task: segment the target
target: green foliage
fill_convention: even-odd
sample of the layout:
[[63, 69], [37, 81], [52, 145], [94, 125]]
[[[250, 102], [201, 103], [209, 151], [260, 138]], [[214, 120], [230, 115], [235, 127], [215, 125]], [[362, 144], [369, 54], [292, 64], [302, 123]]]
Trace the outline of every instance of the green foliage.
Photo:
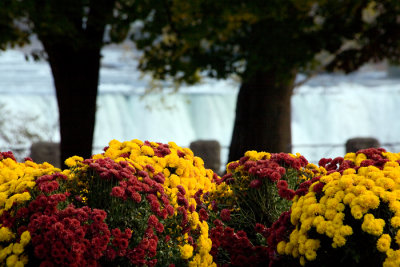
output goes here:
[[20, 8], [19, 1], [9, 0], [2, 0], [0, 3], [0, 50], [6, 50], [9, 45], [13, 46], [17, 45], [21, 46], [28, 43], [28, 39], [30, 32], [26, 27], [22, 27], [25, 20], [21, 19], [19, 24], [15, 22], [16, 18], [23, 18], [23, 12]]
[[[255, 226], [259, 223], [269, 227], [281, 216], [282, 212], [289, 210], [292, 202], [292, 198], [302, 182], [312, 179], [315, 174], [312, 170], [317, 167], [312, 164], [308, 164], [304, 157], [300, 156], [291, 156], [282, 153], [270, 155], [264, 152], [258, 153], [253, 151], [249, 151], [238, 161], [227, 164], [227, 173], [222, 178], [220, 188], [210, 196], [210, 202], [216, 207], [212, 210], [225, 209], [230, 210], [230, 219], [227, 223], [231, 228], [245, 230], [246, 233], [252, 233]], [[249, 237], [254, 240], [259, 238], [255, 234]]]
[[[399, 23], [397, 18], [400, 9], [398, 1], [355, 1], [303, 0], [279, 1], [275, 0], [265, 1], [193, 1], [171, 0], [169, 1], [147, 1], [143, 4], [141, 16], [144, 22], [143, 26], [133, 35], [133, 39], [144, 52], [140, 65], [142, 70], [151, 72], [156, 78], [163, 79], [170, 77], [180, 82], [195, 83], [198, 79], [199, 71], [203, 71], [212, 77], [225, 78], [232, 74], [238, 75], [246, 80], [257, 73], [272, 71], [279, 73], [286, 73], [291, 70], [307, 72], [323, 69], [327, 67], [331, 70], [338, 68], [350, 72], [369, 60], [380, 60], [386, 57], [398, 58]], [[325, 57], [323, 63], [317, 56], [323, 52], [331, 56]]]
[[[253, 228], [256, 223], [262, 223], [268, 225], [277, 220], [283, 211], [289, 210], [292, 202], [283, 198], [278, 194], [278, 190], [275, 182], [267, 180], [262, 184], [260, 188], [253, 188], [249, 187], [249, 179], [242, 176], [244, 175], [240, 173], [236, 173], [233, 175], [235, 182], [230, 185], [231, 190], [232, 190], [235, 197], [236, 210], [237, 208], [239, 214], [231, 216], [233, 225], [240, 225], [240, 229], [249, 227]], [[281, 178], [287, 181], [291, 188], [294, 188], [299, 183], [298, 172], [294, 170], [288, 169], [287, 173]]]
[[[73, 46], [74, 49], [78, 49], [102, 46], [104, 44], [113, 42], [118, 43], [124, 41], [129, 32], [130, 27], [132, 22], [136, 20], [135, 10], [137, 5], [136, 1], [125, 0], [127, 1], [104, 0], [97, 1], [79, 0], [6, 0], [0, 2], [0, 49], [5, 50], [9, 44], [22, 46], [29, 43], [29, 38], [31, 34], [36, 34], [45, 45], [46, 53], [51, 45], [62, 43]], [[108, 25], [107, 32], [108, 38], [103, 39], [106, 25]]]

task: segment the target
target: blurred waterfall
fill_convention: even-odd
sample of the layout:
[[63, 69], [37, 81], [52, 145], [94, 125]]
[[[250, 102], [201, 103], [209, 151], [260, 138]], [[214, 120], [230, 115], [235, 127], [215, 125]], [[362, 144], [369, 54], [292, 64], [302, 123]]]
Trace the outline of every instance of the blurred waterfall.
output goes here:
[[[144, 94], [152, 81], [147, 77], [141, 79], [141, 75], [136, 69], [136, 61], [134, 52], [113, 47], [104, 49], [101, 72], [94, 139], [94, 152], [98, 153], [113, 138], [121, 141], [135, 139], [163, 142], [173, 141], [181, 146], [189, 146], [190, 142], [200, 139], [211, 139], [218, 140], [223, 148], [221, 155], [224, 164], [227, 157], [227, 148], [230, 142], [233, 125], [237, 93], [239, 84], [230, 80], [217, 80], [205, 79], [201, 84], [191, 87], [183, 87], [175, 94], [173, 90]], [[397, 117], [397, 107], [400, 103], [400, 80], [387, 76], [385, 71], [372, 70], [358, 72], [350, 75], [332, 74], [323, 74], [314, 78], [295, 90], [292, 100], [292, 132], [293, 152], [300, 152], [310, 161], [314, 162], [323, 157], [343, 156], [345, 150], [344, 145], [347, 139], [354, 137], [375, 137], [391, 151], [395, 152], [400, 151], [400, 121]], [[0, 150], [29, 147], [33, 135], [36, 139], [59, 142], [58, 123], [58, 112], [50, 69], [46, 62], [25, 61], [23, 53], [17, 50], [10, 50], [0, 53]], [[17, 137], [18, 133], [22, 135], [26, 134], [28, 138]], [[2, 138], [2, 133], [8, 134], [8, 139]]]

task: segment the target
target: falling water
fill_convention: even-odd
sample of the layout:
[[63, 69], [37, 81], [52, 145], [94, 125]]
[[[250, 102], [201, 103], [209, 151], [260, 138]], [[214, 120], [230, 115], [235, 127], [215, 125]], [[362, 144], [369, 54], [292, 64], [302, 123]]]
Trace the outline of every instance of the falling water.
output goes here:
[[[145, 93], [152, 81], [147, 77], [143, 78], [136, 68], [135, 55], [130, 51], [111, 47], [104, 49], [101, 72], [94, 138], [94, 152], [99, 152], [111, 139], [124, 140], [138, 139], [164, 142], [173, 141], [181, 146], [189, 146], [190, 142], [201, 139], [211, 139], [218, 140], [223, 148], [221, 160], [225, 161], [233, 127], [236, 99], [239, 84], [231, 80], [216, 80], [206, 79], [200, 84], [190, 87], [183, 87], [176, 93], [172, 90], [160, 92]], [[400, 101], [400, 80], [388, 77], [385, 71], [366, 70], [349, 75], [335, 74], [322, 74], [310, 80], [295, 90], [292, 100], [292, 132], [293, 152], [299, 152], [314, 162], [323, 157], [333, 157], [343, 155], [346, 140], [353, 137], [375, 137], [389, 150], [395, 152], [400, 151], [400, 122], [397, 118], [397, 106]], [[8, 50], [0, 54], [0, 150], [26, 148], [35, 140], [59, 141], [57, 107], [50, 69], [46, 62], [25, 61], [23, 53], [17, 50]]]

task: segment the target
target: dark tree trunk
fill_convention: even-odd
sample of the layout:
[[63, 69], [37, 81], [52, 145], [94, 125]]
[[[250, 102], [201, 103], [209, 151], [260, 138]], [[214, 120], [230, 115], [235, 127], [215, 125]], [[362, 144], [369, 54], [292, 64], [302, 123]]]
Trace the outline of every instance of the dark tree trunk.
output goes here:
[[[116, 0], [79, 1], [72, 1], [34, 1], [36, 10], [31, 18], [35, 26], [35, 30], [46, 51], [52, 72], [56, 91], [59, 112], [61, 143], [61, 159], [62, 165], [68, 157], [76, 155], [86, 158], [91, 157], [95, 120], [96, 102], [99, 78], [100, 58], [100, 52], [103, 45], [105, 27], [112, 17]], [[43, 8], [47, 12], [42, 12]]]
[[245, 80], [241, 86], [237, 99], [236, 114], [229, 154], [228, 162], [234, 161], [240, 159], [246, 151], [251, 150], [271, 152], [290, 152], [291, 148], [291, 96], [292, 96], [295, 73], [279, 76], [272, 72], [259, 73]]
[[98, 86], [100, 61], [100, 45], [97, 47], [87, 47], [78, 50], [70, 46], [62, 44], [50, 45], [44, 43], [53, 75], [54, 82], [56, 90], [59, 112], [61, 143], [61, 161], [62, 163], [69, 157], [76, 155], [86, 158], [90, 157], [92, 153], [93, 133], [94, 132], [97, 90]]

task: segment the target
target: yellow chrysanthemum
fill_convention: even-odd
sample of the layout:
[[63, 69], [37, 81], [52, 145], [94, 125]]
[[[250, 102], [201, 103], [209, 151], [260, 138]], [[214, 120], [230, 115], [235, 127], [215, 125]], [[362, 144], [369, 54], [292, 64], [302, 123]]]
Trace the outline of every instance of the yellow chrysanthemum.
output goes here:
[[363, 231], [368, 233], [372, 235], [379, 236], [382, 234], [384, 226], [385, 226], [385, 221], [382, 219], [375, 219], [373, 215], [371, 214], [367, 214], [364, 216], [364, 220], [361, 227]]
[[14, 255], [9, 256], [6, 261], [6, 265], [12, 267], [10, 266], [15, 266], [18, 260], [18, 256], [13, 254]]
[[391, 238], [388, 234], [384, 234], [378, 239], [377, 244], [377, 249], [381, 252], [386, 252], [390, 247], [391, 242]]
[[74, 167], [76, 166], [84, 160], [82, 157], [78, 156], [74, 156], [72, 157], [71, 157], [65, 160], [65, 165], [67, 165], [69, 167]]
[[180, 246], [181, 257], [184, 259], [188, 259], [192, 257], [193, 255], [193, 247], [191, 245], [187, 244], [183, 245], [185, 246]]
[[[400, 246], [400, 188], [400, 169], [399, 165], [400, 153], [395, 154], [383, 152], [381, 156], [386, 157], [389, 161], [385, 163], [383, 169], [372, 165], [364, 167], [360, 167], [363, 161], [367, 159], [367, 155], [360, 153], [348, 153], [343, 159], [352, 162], [358, 167], [330, 173], [325, 175], [321, 175], [320, 182], [325, 183], [321, 195], [316, 198], [312, 189], [303, 196], [294, 197], [292, 206], [290, 222], [296, 227], [290, 235], [290, 243], [280, 243], [278, 253], [288, 255], [299, 258], [301, 266], [319, 256], [308, 248], [309, 232], [312, 228], [319, 234], [332, 239], [332, 248], [347, 246], [347, 240], [355, 233], [350, 225], [345, 225], [346, 220], [345, 216], [352, 216], [351, 220], [360, 220], [361, 230], [370, 235], [372, 240], [377, 237], [376, 247], [378, 251], [388, 254], [383, 266], [400, 266], [400, 251], [390, 249], [392, 237]], [[383, 218], [376, 217], [372, 214], [377, 214]], [[386, 210], [380, 213], [382, 206]], [[397, 236], [391, 236], [394, 231]], [[388, 207], [390, 212], [386, 211]]]

